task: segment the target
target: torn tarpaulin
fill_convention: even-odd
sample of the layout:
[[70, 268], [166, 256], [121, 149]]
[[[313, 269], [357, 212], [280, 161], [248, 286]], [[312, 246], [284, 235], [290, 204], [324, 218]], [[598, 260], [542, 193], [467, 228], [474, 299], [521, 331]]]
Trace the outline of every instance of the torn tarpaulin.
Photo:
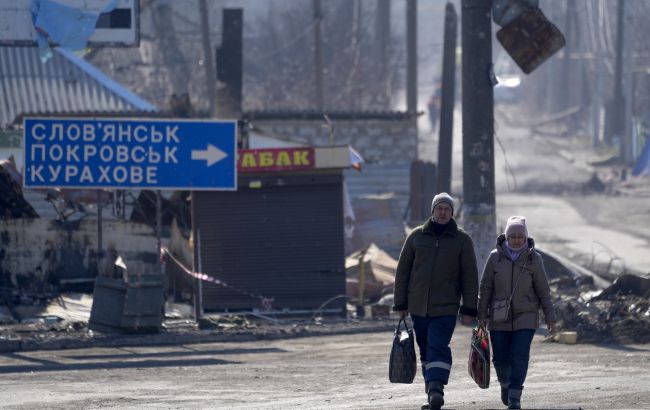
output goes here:
[[67, 49], [80, 50], [84, 48], [93, 33], [100, 14], [112, 11], [117, 6], [117, 0], [97, 0], [85, 3], [83, 7], [73, 7], [61, 4], [52, 0], [33, 0], [31, 10], [33, 24], [37, 33], [39, 50], [42, 62], [46, 62], [51, 56], [50, 44], [57, 45]]

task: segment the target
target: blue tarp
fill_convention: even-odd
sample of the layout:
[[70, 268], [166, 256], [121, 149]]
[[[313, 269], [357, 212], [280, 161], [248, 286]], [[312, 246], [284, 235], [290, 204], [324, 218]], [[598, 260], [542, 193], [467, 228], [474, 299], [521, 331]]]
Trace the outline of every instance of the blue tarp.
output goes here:
[[639, 157], [633, 170], [633, 176], [650, 176], [650, 138], [647, 138], [645, 144], [643, 151]]
[[49, 47], [50, 43], [72, 50], [81, 50], [85, 48], [89, 39], [94, 32], [100, 14], [112, 11], [117, 4], [117, 0], [106, 0], [107, 4], [102, 10], [92, 10], [70, 7], [51, 0], [33, 0], [31, 10], [33, 23], [38, 35], [38, 43], [42, 61], [46, 61], [52, 56]]

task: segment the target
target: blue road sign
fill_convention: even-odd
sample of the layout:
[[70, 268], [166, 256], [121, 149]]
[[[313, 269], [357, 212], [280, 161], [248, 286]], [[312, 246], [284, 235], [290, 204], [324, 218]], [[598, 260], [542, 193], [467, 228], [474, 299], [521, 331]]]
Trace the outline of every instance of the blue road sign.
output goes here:
[[139, 119], [117, 119], [25, 118], [24, 123], [25, 187], [122, 188], [216, 190], [236, 190], [237, 185], [236, 162], [236, 121], [214, 121]]

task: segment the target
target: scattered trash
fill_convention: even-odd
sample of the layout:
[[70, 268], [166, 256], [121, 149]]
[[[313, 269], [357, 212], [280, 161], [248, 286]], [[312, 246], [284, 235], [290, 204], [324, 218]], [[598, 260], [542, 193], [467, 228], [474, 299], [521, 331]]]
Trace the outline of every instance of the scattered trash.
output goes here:
[[194, 313], [193, 310], [193, 306], [188, 304], [177, 303], [165, 302], [165, 318], [176, 319], [183, 319], [192, 318]]
[[566, 344], [576, 344], [578, 336], [577, 332], [560, 332], [555, 336], [555, 340], [559, 343]]
[[583, 193], [602, 193], [607, 189], [607, 185], [600, 179], [595, 172], [587, 182], [583, 184], [582, 189]]
[[245, 316], [231, 315], [225, 316], [215, 315], [199, 317], [198, 324], [200, 330], [207, 330], [241, 328], [246, 329], [256, 327]]

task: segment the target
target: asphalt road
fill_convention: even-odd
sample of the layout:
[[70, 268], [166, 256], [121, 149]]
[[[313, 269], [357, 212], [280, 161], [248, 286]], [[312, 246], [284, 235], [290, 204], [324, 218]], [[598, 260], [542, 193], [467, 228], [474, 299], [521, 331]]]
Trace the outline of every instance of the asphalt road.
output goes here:
[[[645, 275], [650, 273], [650, 259], [647, 254], [650, 243], [650, 213], [648, 209], [650, 183], [647, 178], [628, 177], [629, 181], [624, 185], [610, 174], [616, 167], [593, 167], [590, 163], [607, 157], [611, 152], [593, 148], [589, 136], [575, 134], [570, 136], [536, 133], [529, 124], [540, 120], [530, 114], [511, 106], [501, 107], [496, 113], [495, 154], [496, 223], [498, 232], [502, 232], [509, 215], [523, 215], [527, 217], [529, 232], [540, 249], [553, 251], [593, 271], [615, 277], [624, 272]], [[452, 194], [462, 195], [463, 154], [462, 139], [462, 127], [456, 126], [454, 130]], [[422, 160], [437, 161], [437, 136], [426, 131], [425, 125], [420, 124], [419, 156]], [[612, 186], [615, 192], [595, 192], [584, 189], [586, 184], [595, 174]], [[455, 125], [461, 124], [460, 111], [456, 110]]]
[[[375, 409], [419, 409], [425, 398], [420, 373], [412, 385], [389, 384], [387, 375], [388, 357], [392, 336], [390, 332], [297, 338], [284, 340], [186, 345], [160, 347], [98, 348], [74, 350], [22, 352], [0, 355], [0, 407], [16, 409], [51, 408], [81, 409], [108, 408], [133, 409], [149, 408], [288, 409], [298, 408]], [[525, 408], [576, 409], [650, 409], [650, 345], [622, 346], [566, 345], [554, 343], [543, 343], [541, 334], [534, 339], [531, 366], [522, 401]], [[468, 376], [466, 368], [470, 330], [459, 326], [452, 342], [454, 362], [450, 384], [446, 390], [446, 409], [472, 409], [501, 408], [498, 385], [492, 370], [492, 388], [480, 390]]]

